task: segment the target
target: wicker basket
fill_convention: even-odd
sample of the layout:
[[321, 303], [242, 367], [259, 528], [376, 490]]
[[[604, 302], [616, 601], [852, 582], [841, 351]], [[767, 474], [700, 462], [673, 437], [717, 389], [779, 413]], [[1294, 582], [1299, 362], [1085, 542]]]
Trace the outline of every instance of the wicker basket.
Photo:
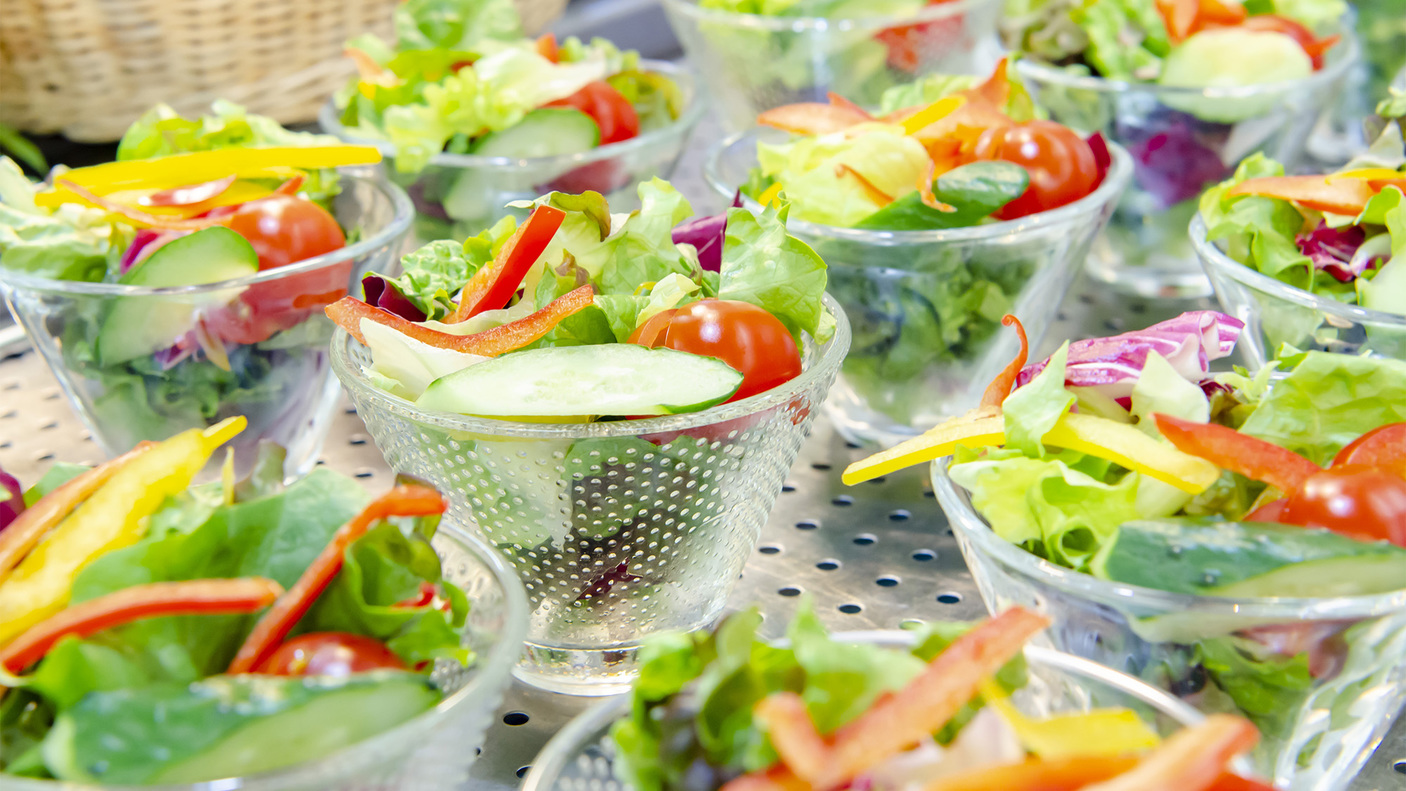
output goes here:
[[[60, 133], [79, 142], [104, 142], [118, 139], [132, 121], [152, 105], [165, 101], [184, 114], [200, 114], [216, 98], [228, 99], [288, 124], [314, 120], [321, 104], [353, 73], [352, 63], [341, 55], [345, 40], [368, 30], [389, 37], [391, 12], [397, 0], [5, 0], [0, 3], [0, 121], [30, 133]], [[542, 28], [562, 11], [567, 0], [515, 0], [528, 32]]]

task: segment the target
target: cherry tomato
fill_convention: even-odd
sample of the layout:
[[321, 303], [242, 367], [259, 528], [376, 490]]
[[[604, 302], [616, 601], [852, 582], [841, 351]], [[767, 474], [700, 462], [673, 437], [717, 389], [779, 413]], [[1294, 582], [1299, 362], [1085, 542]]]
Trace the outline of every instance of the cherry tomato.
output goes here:
[[635, 330], [628, 341], [654, 348], [663, 347], [719, 359], [744, 375], [743, 383], [731, 400], [737, 400], [769, 390], [799, 375], [802, 369], [800, 355], [793, 337], [779, 319], [760, 307], [742, 301], [706, 299], [654, 316]]
[[258, 255], [260, 270], [266, 270], [299, 261], [342, 248], [345, 244], [345, 238], [341, 228], [331, 214], [314, 202], [293, 196], [274, 195], [242, 204], [234, 213], [222, 219], [222, 223], [238, 233], [251, 243]]
[[325, 676], [342, 677], [357, 673], [380, 669], [405, 669], [404, 663], [382, 643], [370, 637], [340, 632], [322, 632], [305, 634], [286, 641], [260, 665], [256, 672], [269, 675], [290, 676]]
[[1273, 14], [1249, 16], [1239, 23], [1238, 27], [1247, 30], [1278, 33], [1289, 36], [1300, 46], [1311, 59], [1313, 68], [1317, 70], [1323, 66], [1325, 52], [1338, 40], [1334, 38], [1320, 40], [1311, 30], [1294, 20]]
[[1283, 498], [1266, 503], [1246, 516], [1244, 521], [1255, 522], [1282, 523], [1281, 518], [1288, 501]]
[[1406, 422], [1382, 425], [1364, 434], [1343, 448], [1335, 457], [1331, 466], [1352, 464], [1375, 467], [1390, 472], [1406, 473]]
[[1002, 160], [1024, 166], [1030, 174], [1030, 184], [1025, 193], [994, 214], [999, 219], [1010, 220], [1066, 205], [1087, 195], [1096, 187], [1098, 180], [1098, 165], [1090, 145], [1075, 132], [1053, 121], [1036, 120], [1016, 125], [987, 129], [977, 141], [973, 154], [975, 160]]
[[1406, 479], [1375, 469], [1353, 465], [1345, 465], [1328, 469], [1315, 474], [1306, 481], [1300, 490], [1287, 498], [1278, 519], [1280, 523], [1314, 527], [1322, 527], [1372, 540], [1385, 539], [1396, 545], [1406, 547]]
[[549, 102], [546, 107], [573, 107], [585, 113], [595, 121], [600, 129], [600, 144], [604, 145], [629, 139], [637, 136], [639, 132], [639, 119], [633, 106], [625, 96], [607, 82], [597, 81], [588, 84], [570, 97]]

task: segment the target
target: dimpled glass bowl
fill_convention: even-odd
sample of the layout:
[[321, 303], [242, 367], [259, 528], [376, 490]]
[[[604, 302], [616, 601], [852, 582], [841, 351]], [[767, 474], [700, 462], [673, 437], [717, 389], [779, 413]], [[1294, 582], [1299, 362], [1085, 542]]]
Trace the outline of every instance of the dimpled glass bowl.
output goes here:
[[[1203, 718], [1194, 708], [1136, 679], [1084, 659], [1033, 646], [1025, 649], [1030, 681], [1012, 696], [1016, 705], [1025, 714], [1036, 716], [1101, 708], [1125, 707], [1134, 710], [1157, 732], [1165, 736], [1183, 726], [1199, 724]], [[521, 791], [626, 791], [630, 788], [615, 776], [612, 763], [616, 748], [608, 733], [613, 723], [630, 715], [630, 698], [624, 697], [602, 703], [575, 719], [546, 745], [525, 779]], [[835, 638], [850, 642], [874, 643], [899, 650], [912, 645], [911, 632], [876, 631], [835, 634]]]
[[461, 239], [475, 234], [510, 213], [525, 219], [527, 211], [508, 208], [507, 203], [522, 200], [530, 201], [550, 191], [578, 193], [590, 190], [603, 194], [616, 212], [638, 207], [637, 186], [642, 180], [670, 177], [692, 130], [707, 107], [688, 68], [664, 62], [643, 60], [640, 68], [672, 78], [682, 90], [684, 105], [678, 118], [668, 125], [625, 140], [580, 153], [541, 157], [519, 158], [444, 153], [434, 154], [425, 170], [412, 174], [397, 172], [394, 161], [395, 148], [389, 141], [359, 137], [356, 130], [342, 127], [339, 110], [331, 100], [320, 111], [319, 122], [323, 130], [347, 142], [376, 146], [383, 152], [387, 175], [408, 191], [416, 210], [415, 236], [422, 242], [440, 239]]
[[458, 531], [451, 520], [445, 520], [432, 541], [442, 560], [444, 578], [464, 589], [471, 604], [463, 632], [463, 644], [473, 650], [477, 659], [469, 669], [441, 659], [432, 676], [446, 693], [443, 701], [434, 708], [380, 734], [319, 759], [260, 774], [185, 785], [139, 786], [105, 786], [0, 776], [2, 791], [93, 791], [140, 788], [150, 791], [224, 791], [237, 788], [252, 791], [394, 791], [400, 789], [446, 789], [463, 787], [510, 680], [510, 670], [519, 655], [527, 621], [527, 603], [522, 587], [510, 567], [482, 542]]
[[1356, 41], [1349, 35], [1330, 51], [1324, 68], [1301, 80], [1232, 88], [1183, 88], [1082, 76], [1028, 59], [1017, 61], [1019, 73], [1039, 105], [1047, 108], [1052, 119], [1085, 132], [1101, 131], [1108, 140], [1124, 146], [1133, 158], [1134, 176], [1103, 236], [1094, 244], [1089, 271], [1100, 279], [1145, 296], [1208, 296], [1211, 290], [1184, 236], [1202, 190], [1229, 177], [1241, 160], [1259, 151], [1291, 168], [1300, 160], [1308, 135], [1357, 57]]
[[1190, 224], [1190, 237], [1223, 311], [1245, 321], [1246, 327], [1241, 343], [1251, 363], [1257, 368], [1275, 357], [1283, 343], [1302, 350], [1320, 350], [1349, 354], [1368, 354], [1406, 360], [1406, 315], [1373, 310], [1317, 295], [1265, 275], [1233, 259], [1206, 238], [1207, 229], [1199, 213]]
[[[56, 280], [0, 268], [0, 291], [95, 440], [112, 457], [143, 440], [162, 440], [187, 429], [211, 425], [236, 414], [248, 417], [249, 427], [227, 445], [235, 450], [237, 469], [245, 471], [260, 440], [270, 440], [288, 449], [287, 469], [294, 474], [305, 474], [315, 463], [340, 392], [328, 362], [327, 344], [333, 327], [321, 308], [345, 293], [360, 294], [360, 278], [370, 270], [384, 271], [395, 262], [414, 213], [405, 192], [361, 169], [358, 176], [344, 169], [332, 212], [347, 233], [359, 232], [359, 241], [333, 252], [248, 277], [213, 284], [164, 288]], [[132, 320], [105, 323], [119, 306], [155, 326], [170, 325], [170, 346], [125, 362], [104, 362], [99, 352], [103, 340], [134, 329]]]
[[760, 112], [786, 103], [826, 100], [827, 92], [834, 92], [865, 107], [877, 106], [884, 90], [932, 73], [980, 73], [986, 68], [984, 46], [993, 41], [1001, 0], [960, 0], [924, 6], [907, 17], [881, 16], [844, 19], [767, 16], [701, 8], [697, 0], [663, 0], [666, 14], [688, 57], [703, 76], [713, 100], [720, 105], [724, 121], [733, 131], [749, 128]]
[[[975, 405], [988, 382], [1018, 351], [1014, 334], [996, 332], [1005, 313], [1018, 315], [1035, 345], [1043, 336], [1099, 229], [1106, 223], [1133, 170], [1129, 155], [1112, 145], [1113, 164], [1098, 190], [1065, 207], [1013, 221], [949, 230], [890, 232], [842, 228], [790, 220], [788, 230], [811, 245], [829, 265], [829, 293], [840, 302], [851, 322], [853, 345], [826, 408], [837, 428], [848, 440], [893, 445]], [[716, 191], [730, 199], [756, 164], [756, 143], [788, 139], [780, 130], [756, 129], [723, 140], [708, 156], [704, 174]], [[761, 208], [748, 197], [747, 207], [755, 212]]]
[[[945, 471], [950, 458], [942, 458], [930, 467], [933, 486], [988, 610], [995, 612], [1017, 604], [1041, 611], [1054, 621], [1039, 641], [1140, 678], [1207, 711], [1235, 710], [1223, 687], [1236, 687], [1246, 704], [1242, 711], [1259, 725], [1263, 739], [1253, 755], [1254, 769], [1288, 791], [1339, 791], [1347, 787], [1389, 729], [1406, 700], [1406, 588], [1390, 594], [1328, 598], [1226, 598], [1178, 594], [1106, 581], [1049, 563], [998, 536], [973, 509], [966, 491], [952, 482]], [[1309, 639], [1322, 646], [1328, 672], [1312, 678], [1304, 665], [1287, 666], [1275, 674], [1247, 672], [1242, 648], [1249, 640], [1230, 645], [1248, 630], [1255, 630], [1261, 641], [1278, 641], [1286, 647]]]
[[365, 377], [368, 350], [343, 333], [333, 339], [333, 365], [377, 444], [393, 468], [429, 481], [452, 501], [452, 512], [507, 558], [524, 582], [532, 608], [525, 655], [516, 675], [535, 686], [571, 694], [611, 694], [625, 690], [636, 671], [635, 655], [641, 639], [658, 631], [703, 629], [718, 615], [754, 546], [776, 497], [849, 346], [849, 329], [842, 310], [827, 296], [825, 306], [838, 325], [833, 339], [821, 345], [806, 339], [801, 375], [768, 392], [694, 413], [646, 419], [564, 424], [531, 423], [428, 412], [380, 389]]

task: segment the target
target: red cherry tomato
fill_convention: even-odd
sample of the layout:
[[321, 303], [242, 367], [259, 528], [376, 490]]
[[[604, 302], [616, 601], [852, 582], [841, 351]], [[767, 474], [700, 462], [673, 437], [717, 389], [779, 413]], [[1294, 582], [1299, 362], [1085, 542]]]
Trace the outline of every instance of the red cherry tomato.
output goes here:
[[284, 642], [256, 671], [263, 674], [285, 676], [325, 676], [342, 677], [357, 673], [380, 669], [405, 669], [404, 663], [382, 643], [370, 637], [340, 632], [307, 633]]
[[1325, 52], [1339, 39], [1335, 36], [1320, 39], [1310, 30], [1294, 20], [1273, 14], [1249, 16], [1239, 23], [1238, 27], [1247, 30], [1278, 33], [1289, 36], [1300, 46], [1311, 59], [1313, 68], [1317, 70], [1323, 66]]
[[1255, 522], [1283, 523], [1281, 518], [1288, 501], [1283, 498], [1266, 503], [1246, 516], [1244, 521]]
[[625, 96], [607, 82], [597, 81], [588, 84], [570, 97], [549, 102], [546, 107], [574, 107], [591, 117], [600, 128], [600, 144], [604, 145], [636, 137], [639, 133], [639, 119], [633, 106]]
[[1385, 539], [1396, 545], [1406, 547], [1406, 479], [1380, 470], [1352, 465], [1346, 465], [1328, 469], [1311, 476], [1298, 491], [1288, 497], [1278, 518], [1280, 523], [1312, 527], [1321, 527], [1371, 540]]
[[628, 341], [653, 348], [663, 347], [719, 359], [744, 375], [743, 383], [731, 400], [737, 400], [769, 390], [799, 375], [802, 369], [800, 355], [793, 337], [779, 319], [760, 307], [742, 301], [706, 299], [659, 314], [636, 329]]
[[238, 233], [251, 243], [258, 255], [260, 270], [278, 267], [339, 249], [345, 245], [345, 238], [341, 228], [331, 214], [314, 202], [293, 196], [275, 195], [241, 204], [231, 215], [222, 218], [222, 223]]
[[1098, 180], [1098, 165], [1092, 149], [1086, 141], [1073, 131], [1053, 121], [1036, 120], [1020, 124], [988, 129], [978, 138], [973, 154], [974, 160], [1002, 160], [1024, 166], [1030, 174], [1030, 184], [1025, 193], [1005, 206], [994, 215], [999, 219], [1010, 220], [1066, 205], [1087, 195], [1096, 187]]

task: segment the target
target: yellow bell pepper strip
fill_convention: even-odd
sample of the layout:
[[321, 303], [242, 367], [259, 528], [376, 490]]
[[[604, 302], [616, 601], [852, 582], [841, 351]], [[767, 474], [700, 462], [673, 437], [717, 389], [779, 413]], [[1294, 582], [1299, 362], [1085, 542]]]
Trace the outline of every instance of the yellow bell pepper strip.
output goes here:
[[950, 115], [967, 103], [967, 97], [957, 94], [953, 94], [938, 100], [902, 120], [901, 124], [906, 135], [914, 135], [930, 125]]
[[981, 406], [999, 408], [1012, 391], [1018, 378], [1028, 359], [1029, 347], [1027, 334], [1020, 320], [1012, 314], [1005, 314], [1000, 322], [1005, 326], [1014, 326], [1019, 340], [1019, 348], [1016, 356], [993, 380], [988, 386], [979, 402]]
[[1153, 788], [1180, 791], [1206, 791], [1218, 783], [1228, 764], [1238, 755], [1251, 749], [1258, 740], [1258, 730], [1245, 718], [1226, 714], [1211, 714], [1198, 726], [1183, 729], [1167, 738], [1159, 747], [1143, 756], [1134, 768], [1109, 780], [1084, 787], [1083, 791], [1148, 791]]
[[140, 539], [146, 530], [146, 520], [170, 496], [185, 490], [218, 447], [248, 425], [244, 417], [234, 417], [203, 430], [193, 429], [170, 438], [122, 465], [110, 479], [60, 524], [16, 568], [0, 588], [0, 647], [37, 623], [63, 609], [68, 602], [74, 577], [90, 562], [109, 551], [130, 545]]
[[50, 492], [19, 515], [0, 535], [0, 583], [4, 582], [10, 573], [47, 534], [76, 508], [107, 482], [124, 465], [157, 444], [144, 440], [131, 451], [79, 475]]
[[758, 203], [765, 208], [773, 204], [778, 198], [781, 193], [783, 188], [781, 182], [775, 182], [758, 196]]
[[1058, 759], [1082, 757], [1114, 757], [1143, 752], [1159, 745], [1160, 738], [1134, 711], [1125, 708], [1097, 709], [1071, 714], [1056, 714], [1039, 718], [1026, 717], [1012, 704], [1001, 687], [988, 679], [981, 684], [981, 693], [988, 705], [992, 706], [1011, 727], [1027, 751], [1043, 759]]
[[284, 591], [276, 581], [264, 578], [250, 577], [151, 583], [125, 588], [67, 608], [35, 625], [0, 650], [0, 669], [15, 675], [36, 663], [62, 638], [70, 635], [84, 637], [140, 619], [176, 615], [235, 614], [255, 612], [273, 603]]
[[[1042, 439], [1045, 445], [1073, 450], [1113, 462], [1125, 468], [1162, 481], [1191, 494], [1200, 494], [1219, 478], [1219, 467], [1205, 460], [1183, 452], [1140, 431], [1133, 426], [1090, 415], [1066, 413]], [[1005, 440], [1003, 419], [998, 415], [969, 415], [942, 423], [922, 435], [848, 466], [842, 476], [843, 483], [851, 485], [951, 454], [959, 444], [972, 448], [1003, 445]]]

